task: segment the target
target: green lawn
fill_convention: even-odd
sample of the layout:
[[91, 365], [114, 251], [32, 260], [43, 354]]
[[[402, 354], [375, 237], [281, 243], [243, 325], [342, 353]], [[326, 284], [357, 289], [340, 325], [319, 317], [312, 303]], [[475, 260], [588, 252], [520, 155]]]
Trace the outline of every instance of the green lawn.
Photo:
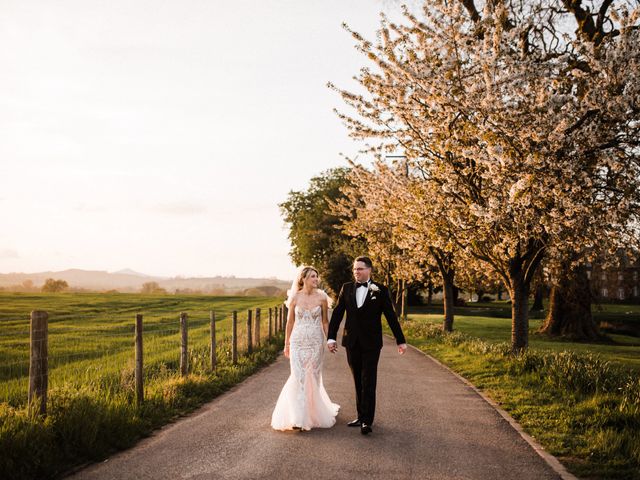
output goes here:
[[[57, 478], [74, 465], [100, 460], [115, 450], [127, 448], [156, 428], [193, 409], [241, 381], [259, 368], [275, 359], [282, 346], [282, 333], [268, 341], [268, 309], [282, 303], [282, 299], [263, 297], [231, 297], [112, 294], [22, 294], [0, 293], [0, 472], [12, 479]], [[46, 310], [49, 315], [49, 385], [46, 417], [33, 415], [26, 406], [29, 368], [29, 316], [31, 310]], [[143, 330], [145, 401], [141, 406], [136, 406], [134, 391], [134, 320], [137, 313], [143, 314]], [[247, 350], [247, 310], [262, 309], [261, 343], [250, 355]], [[182, 377], [179, 372], [179, 355], [180, 349], [179, 312], [188, 313], [188, 353], [189, 375]], [[231, 359], [230, 333], [231, 313], [235, 309], [238, 313], [239, 362], [234, 365]], [[210, 310], [216, 313], [217, 369], [211, 372], [209, 361]]]
[[[536, 333], [542, 321], [538, 320], [531, 320], [529, 342], [531, 348], [555, 351], [567, 350], [586, 353], [588, 352], [597, 353], [608, 360], [615, 361], [640, 370], [640, 338], [618, 335], [609, 335], [612, 340], [617, 343], [610, 344], [578, 343], [552, 339]], [[457, 315], [454, 322], [454, 329], [489, 342], [510, 342], [511, 336], [511, 319]], [[433, 314], [429, 315], [417, 314], [411, 317], [430, 323], [440, 325], [442, 321], [442, 316]]]

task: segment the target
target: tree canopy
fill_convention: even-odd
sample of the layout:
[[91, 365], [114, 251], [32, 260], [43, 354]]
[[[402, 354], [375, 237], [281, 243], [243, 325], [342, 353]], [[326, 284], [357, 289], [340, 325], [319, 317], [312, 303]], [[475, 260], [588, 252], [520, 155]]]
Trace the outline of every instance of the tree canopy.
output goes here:
[[[465, 255], [464, 265], [479, 270], [488, 268], [503, 281], [512, 298], [512, 346], [517, 352], [528, 345], [528, 300], [530, 285], [544, 258], [549, 269], [575, 266], [604, 252], [639, 243], [640, 188], [640, 10], [630, 2], [605, 0], [601, 2], [534, 0], [525, 2], [437, 0], [425, 3], [420, 16], [405, 10], [403, 22], [395, 23], [383, 17], [375, 44], [350, 30], [359, 48], [371, 61], [373, 66], [362, 69], [357, 78], [366, 95], [336, 88], [355, 113], [339, 113], [354, 138], [372, 142], [367, 151], [383, 162], [386, 152], [400, 152], [406, 157], [408, 181], [396, 181], [392, 189], [395, 206], [384, 210], [389, 222], [399, 224], [396, 247], [414, 243], [417, 234], [431, 248], [447, 245]], [[381, 185], [400, 178], [391, 168], [376, 170]]]
[[343, 221], [341, 217], [333, 212], [330, 207], [331, 203], [344, 197], [343, 188], [350, 184], [349, 168], [343, 167], [328, 170], [312, 178], [306, 190], [289, 192], [287, 200], [279, 204], [284, 219], [289, 228], [289, 237], [291, 244], [290, 256], [296, 265], [306, 264], [315, 266], [320, 271], [321, 279], [328, 288], [335, 294], [339, 293], [340, 286], [351, 278], [351, 265], [355, 257], [362, 252], [363, 242], [344, 234], [339, 228]]

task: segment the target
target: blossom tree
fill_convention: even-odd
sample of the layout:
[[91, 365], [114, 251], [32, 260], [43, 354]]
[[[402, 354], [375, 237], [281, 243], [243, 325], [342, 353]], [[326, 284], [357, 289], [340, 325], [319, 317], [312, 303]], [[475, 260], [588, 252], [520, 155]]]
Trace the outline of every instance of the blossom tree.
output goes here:
[[361, 95], [339, 89], [345, 101], [356, 113], [338, 113], [356, 139], [377, 139], [370, 152], [402, 151], [422, 179], [423, 192], [430, 208], [445, 214], [438, 218], [446, 238], [475, 260], [489, 267], [504, 283], [512, 299], [512, 347], [515, 352], [528, 346], [528, 298], [532, 281], [544, 257], [550, 265], [576, 266], [602, 250], [638, 243], [640, 91], [640, 48], [639, 11], [625, 2], [604, 1], [598, 6], [584, 7], [581, 1], [532, 0], [527, 2], [434, 0], [425, 3], [420, 18], [405, 9], [403, 23], [392, 23], [383, 16], [376, 44], [351, 31], [360, 49], [375, 65], [362, 70], [357, 80], [369, 94]]
[[402, 240], [405, 232], [402, 222], [398, 222], [398, 178], [391, 174], [391, 170], [384, 165], [378, 164], [383, 170], [370, 171], [353, 162], [349, 177], [349, 183], [342, 188], [343, 195], [331, 205], [333, 214], [342, 219], [341, 231], [355, 238], [362, 237], [367, 245], [368, 254], [373, 258], [378, 274], [384, 277], [391, 288], [396, 283], [396, 302], [401, 308], [401, 314], [405, 313], [405, 302], [407, 282], [423, 277], [424, 270], [423, 259], [412, 252]]
[[408, 281], [420, 279], [427, 272], [437, 269], [442, 279], [444, 315], [443, 328], [450, 332], [453, 328], [455, 299], [457, 288], [454, 283], [456, 274], [455, 253], [457, 246], [445, 233], [446, 226], [440, 222], [440, 213], [427, 203], [422, 187], [424, 186], [407, 167], [406, 163], [389, 165], [380, 160], [374, 164], [373, 170], [369, 170], [360, 165], [353, 164], [351, 172], [351, 186], [344, 190], [345, 195], [335, 207], [338, 215], [345, 219], [343, 228], [348, 235], [364, 235], [372, 255], [383, 265], [390, 265], [389, 275], [404, 284]]

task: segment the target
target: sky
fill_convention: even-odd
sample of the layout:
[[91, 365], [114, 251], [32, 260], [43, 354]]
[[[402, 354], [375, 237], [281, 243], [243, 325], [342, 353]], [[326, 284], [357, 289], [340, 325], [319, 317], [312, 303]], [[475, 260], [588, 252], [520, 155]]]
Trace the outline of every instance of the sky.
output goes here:
[[358, 85], [352, 78], [366, 62], [341, 24], [345, 23], [373, 40], [381, 11], [398, 11], [392, 0], [276, 0], [70, 1], [0, 0], [0, 187], [0, 273], [78, 269], [115, 271], [128, 268], [154, 276], [207, 276], [224, 275], [289, 278], [295, 274], [285, 227], [278, 206], [291, 190], [305, 189], [310, 178], [329, 168], [347, 165], [342, 154], [353, 157], [359, 149], [332, 110], [343, 107], [340, 97], [326, 86], [328, 81], [355, 91]]

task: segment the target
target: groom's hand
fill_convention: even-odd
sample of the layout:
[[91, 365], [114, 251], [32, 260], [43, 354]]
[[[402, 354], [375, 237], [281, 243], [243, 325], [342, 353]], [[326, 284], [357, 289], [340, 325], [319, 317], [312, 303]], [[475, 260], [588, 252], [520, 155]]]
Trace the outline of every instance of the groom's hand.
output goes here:
[[337, 342], [333, 341], [329, 341], [327, 344], [327, 346], [328, 350], [332, 353], [336, 353], [338, 348], [337, 346]]
[[398, 345], [398, 352], [400, 355], [404, 354], [407, 349], [408, 348], [406, 343], [403, 343]]

